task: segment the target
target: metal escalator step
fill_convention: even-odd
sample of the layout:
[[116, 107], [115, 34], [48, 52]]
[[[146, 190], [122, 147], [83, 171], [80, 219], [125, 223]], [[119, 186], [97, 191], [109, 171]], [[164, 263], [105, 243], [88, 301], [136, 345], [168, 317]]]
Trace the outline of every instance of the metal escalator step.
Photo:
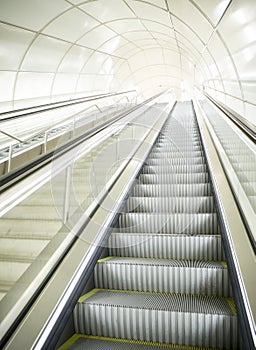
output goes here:
[[189, 174], [183, 173], [177, 174], [179, 173], [169, 173], [171, 174], [166, 173], [160, 174], [162, 173], [154, 174], [141, 174], [138, 179], [138, 183], [149, 184], [181, 184], [191, 184], [208, 183], [209, 181], [209, 177], [208, 173], [204, 172], [202, 173], [195, 173]]
[[215, 212], [214, 202], [213, 197], [205, 196], [198, 197], [160, 197], [129, 197], [126, 203], [126, 211], [129, 212], [154, 213], [211, 213]]
[[235, 307], [232, 298], [211, 297], [191, 295], [121, 291], [98, 289], [94, 289], [89, 293], [81, 297], [74, 310], [74, 323], [76, 333], [82, 333], [101, 336], [174, 344], [219, 347], [230, 349], [236, 349], [237, 345], [237, 320]]
[[211, 195], [211, 187], [209, 183], [202, 183], [197, 184], [138, 184], [133, 187], [132, 195], [139, 197], [149, 197], [153, 196], [155, 197], [159, 196], [159, 197], [182, 196], [207, 196]]
[[145, 164], [150, 165], [195, 165], [200, 164], [198, 165], [205, 164], [205, 159], [202, 157], [187, 158], [185, 155], [181, 154], [179, 156], [175, 157], [173, 155], [169, 155], [169, 156], [165, 158], [151, 159], [147, 159]]
[[115, 338], [111, 338], [96, 336], [90, 336], [82, 334], [75, 334], [65, 343], [57, 350], [86, 350], [84, 349], [93, 350], [152, 350], [161, 350], [165, 349], [178, 350], [219, 350], [216, 348], [211, 348], [192, 346], [186, 346], [169, 344], [149, 342], [132, 340], [119, 339]]
[[108, 241], [109, 255], [113, 256], [132, 257], [150, 258], [171, 259], [205, 260], [211, 260], [220, 261], [224, 259], [221, 242], [221, 235], [193, 235], [195, 236], [168, 234], [154, 234], [124, 233], [116, 232], [111, 235]]
[[194, 234], [215, 234], [219, 233], [219, 229], [217, 219], [217, 215], [213, 213], [208, 214], [203, 214], [199, 213], [195, 214], [166, 214], [162, 213], [158, 214], [152, 213], [124, 213], [120, 215], [118, 228], [116, 229], [118, 232], [143, 233], [164, 233], [169, 234], [173, 233]]
[[181, 152], [177, 150], [171, 152], [163, 151], [157, 151], [154, 147], [148, 158], [149, 159], [155, 159], [168, 158], [170, 155], [178, 157], [183, 156], [184, 156], [187, 158], [202, 157], [203, 155], [204, 154], [200, 151], [191, 151]]
[[191, 145], [173, 143], [171, 137], [170, 139], [170, 143], [161, 143], [163, 144], [156, 143], [153, 150], [156, 151], [165, 151], [170, 152], [174, 151], [178, 152], [195, 151], [202, 151], [203, 149], [200, 143], [198, 144], [193, 144], [195, 143], [189, 144]]
[[148, 174], [146, 173], [153, 174], [161, 172], [159, 173], [197, 173], [206, 172], [207, 170], [206, 164], [192, 165], [171, 165], [167, 164], [169, 165], [162, 165], [164, 166], [156, 165], [157, 166], [144, 165], [142, 169], [142, 174]]
[[201, 260], [180, 260], [139, 258], [127, 257], [108, 257], [97, 262], [94, 272], [95, 287], [97, 288], [140, 291], [144, 292], [177, 293], [186, 294], [195, 294], [221, 296], [230, 296], [230, 293], [226, 263], [222, 262], [205, 261]]

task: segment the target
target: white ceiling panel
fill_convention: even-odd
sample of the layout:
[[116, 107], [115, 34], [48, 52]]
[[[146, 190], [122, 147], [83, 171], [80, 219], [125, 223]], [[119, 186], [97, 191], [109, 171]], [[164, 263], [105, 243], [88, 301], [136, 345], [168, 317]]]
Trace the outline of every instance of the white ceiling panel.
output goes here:
[[255, 62], [256, 64], [256, 40], [254, 43], [248, 46], [243, 48], [235, 54], [233, 56], [234, 61], [237, 69], [238, 69], [239, 73], [240, 79], [245, 80], [249, 80], [256, 79]]
[[134, 43], [137, 43], [135, 44], [143, 49], [145, 49], [149, 47], [154, 47], [159, 46], [157, 41], [155, 39], [151, 38], [149, 39], [143, 39], [135, 40]]
[[106, 1], [108, 2], [100, 1], [89, 2], [85, 4], [80, 6], [84, 11], [93, 16], [103, 23], [117, 19], [124, 18], [134, 18], [135, 16], [131, 10], [127, 7], [123, 1], [110, 0]]
[[176, 46], [176, 39], [173, 35], [173, 37], [168, 35], [168, 34], [161, 33], [152, 31], [151, 32], [154, 37], [154, 38], [163, 40], [167, 41], [171, 43], [175, 43]]
[[231, 0], [212, 0], [208, 1], [204, 0], [194, 0], [194, 3], [204, 12], [205, 16], [207, 16], [213, 24], [214, 25], [216, 25], [222, 16], [226, 9], [230, 1]]
[[180, 64], [180, 56], [178, 52], [179, 51], [167, 50], [169, 49], [165, 49], [163, 50], [164, 60], [166, 64], [171, 64], [177, 66], [181, 65]]
[[[151, 4], [156, 5], [161, 8], [166, 9], [166, 5], [165, 0], [145, 0], [146, 1], [146, 2]], [[140, 0], [132, 0], [135, 1], [142, 1]], [[145, 1], [143, 0], [141, 0], [143, 1]]]
[[68, 3], [63, 0], [24, 0], [20, 1], [14, 0], [0, 0], [0, 14], [1, 20], [20, 26], [31, 29], [35, 30], [39, 30], [43, 28], [47, 23], [62, 12], [71, 7]]
[[145, 55], [148, 63], [150, 64], [154, 63], [155, 64], [164, 63], [163, 52], [162, 48], [154, 48], [146, 50], [145, 51]]
[[83, 67], [85, 63], [89, 58], [92, 53], [92, 51], [82, 47], [77, 46], [73, 46], [68, 52], [63, 59], [59, 68], [59, 71], [64, 73], [65, 72], [80, 72], [80, 71]]
[[145, 30], [145, 28], [138, 19], [121, 19], [123, 20], [118, 20], [108, 23], [108, 27], [109, 27], [115, 31], [120, 34], [127, 33], [127, 32], [136, 30], [139, 31]]
[[130, 57], [140, 51], [142, 50], [133, 44], [128, 43], [128, 44], [125, 45], [121, 47], [115, 51], [115, 55], [119, 56], [125, 59], [129, 58]]
[[152, 34], [151, 36], [150, 32], [144, 30], [142, 31], [131, 31], [127, 33], [124, 33], [123, 36], [129, 40], [132, 41], [140, 39], [152, 39]]
[[49, 96], [51, 91], [51, 86], [54, 76], [54, 74], [50, 73], [34, 73], [28, 72], [30, 73], [21, 73], [23, 72], [19, 73], [18, 78], [16, 85], [15, 95], [15, 99], [25, 99], [29, 94], [30, 98], [45, 96]]
[[220, 61], [224, 60], [229, 54], [220, 38], [217, 34], [215, 34], [210, 41], [207, 47], [208, 47], [208, 49], [211, 53], [215, 60]]
[[148, 20], [142, 20], [142, 22], [146, 27], [149, 31], [152, 31], [166, 34], [167, 35], [174, 38], [175, 37], [175, 33], [173, 29], [169, 26], [172, 24], [165, 25], [160, 23], [158, 23]]
[[145, 19], [149, 19], [153, 21], [161, 23], [166, 25], [170, 25], [170, 19], [168, 13], [164, 10], [158, 7], [157, 6], [157, 2], [155, 2], [155, 6], [153, 6], [144, 2], [133, 0], [127, 0], [127, 2], [131, 7], [139, 18]]
[[63, 94], [72, 93], [74, 90], [75, 92], [76, 84], [78, 76], [77, 74], [72, 74], [58, 73], [55, 78], [53, 86], [53, 94], [58, 94], [56, 95]]
[[100, 50], [105, 52], [109, 54], [111, 54], [115, 53], [116, 50], [118, 50], [118, 48], [123, 46], [124, 45], [128, 43], [125, 39], [118, 35], [113, 38], [107, 41], [106, 43], [99, 47]]
[[194, 44], [193, 45], [200, 53], [203, 49], [204, 45], [200, 38], [200, 33], [195, 33], [186, 25], [176, 18], [173, 18], [173, 21], [175, 29], [178, 33], [177, 34], [179, 33], [189, 41]]
[[181, 60], [182, 69], [186, 71], [190, 72], [194, 71], [194, 64], [193, 60], [191, 60], [187, 58], [184, 55], [183, 57], [182, 55]]
[[22, 65], [21, 70], [29, 71], [48, 72], [53, 72], [57, 69], [60, 62], [62, 58], [70, 46], [70, 44], [63, 42], [59, 40], [44, 36], [40, 35], [35, 41], [27, 53], [25, 57]]
[[228, 10], [228, 15], [224, 17], [219, 27], [219, 30], [221, 34], [226, 41], [232, 53], [237, 51], [241, 46], [243, 47], [255, 41], [256, 31], [256, 1], [252, 0], [245, 0], [241, 1], [233, 1], [230, 6]]
[[89, 58], [86, 62], [83, 68], [82, 72], [85, 73], [89, 74], [89, 73], [93, 74], [97, 74], [97, 72], [99, 72], [100, 67], [101, 67], [108, 57], [108, 55], [106, 54], [101, 53], [97, 52], [92, 52], [92, 53]]
[[0, 102], [4, 101], [8, 101], [12, 100], [13, 96], [14, 80], [15, 82], [16, 73], [14, 72], [10, 72], [0, 71], [0, 82], [1, 80], [0, 89]]
[[77, 40], [84, 34], [91, 29], [99, 24], [99, 22], [93, 19], [81, 11], [75, 8], [73, 8], [54, 20], [54, 21], [47, 26], [43, 32], [50, 35], [69, 41], [73, 42]]
[[90, 94], [92, 94], [92, 87], [91, 80], [91, 76], [86, 74], [82, 74], [84, 75], [80, 75], [79, 78], [76, 90], [78, 92], [88, 92], [88, 96]]
[[80, 44], [93, 49], [96, 49], [112, 38], [116, 36], [116, 33], [109, 29], [105, 26], [104, 25], [100, 25], [88, 33], [83, 36], [78, 42]]
[[186, 0], [168, 0], [169, 6], [172, 13], [184, 22], [201, 37], [202, 40], [206, 43], [210, 36], [212, 32], [213, 28], [208, 21], [207, 21], [193, 4]]
[[140, 51], [140, 52], [130, 57], [128, 61], [129, 65], [130, 66], [132, 70], [136, 70], [142, 67], [144, 67], [146, 58], [145, 53], [144, 51]]
[[0, 70], [17, 70], [28, 46], [32, 41], [34, 37], [34, 33], [29, 32], [24, 30], [0, 23]]
[[179, 47], [183, 48], [185, 51], [191, 54], [192, 54], [193, 57], [198, 57], [199, 60], [200, 56], [200, 52], [197, 47], [193, 45], [193, 42], [192, 42], [182, 35], [178, 33], [177, 33], [176, 37], [178, 42]]
[[127, 79], [127, 77], [129, 77], [131, 73], [131, 69], [130, 69], [128, 64], [126, 63], [128, 62], [124, 62], [116, 71], [116, 72], [118, 75], [118, 76], [122, 77], [122, 81], [123, 79]]

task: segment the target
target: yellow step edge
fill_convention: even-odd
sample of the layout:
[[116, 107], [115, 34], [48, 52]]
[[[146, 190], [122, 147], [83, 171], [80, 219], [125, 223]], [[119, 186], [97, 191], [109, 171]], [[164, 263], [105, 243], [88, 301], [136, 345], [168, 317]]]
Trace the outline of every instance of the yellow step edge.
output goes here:
[[90, 339], [106, 341], [113, 341], [123, 343], [127, 343], [137, 345], [157, 346], [160, 347], [167, 349], [172, 349], [179, 348], [182, 350], [221, 350], [218, 348], [201, 347], [195, 346], [190, 346], [175, 344], [170, 344], [158, 343], [146, 341], [132, 340], [116, 338], [111, 338], [99, 336], [92, 336], [81, 334], [74, 334], [71, 338], [62, 345], [58, 350], [69, 350], [72, 345], [80, 338], [86, 339]]
[[[126, 257], [118, 256], [108, 256], [108, 257], [100, 259], [96, 262], [101, 263], [111, 260], [112, 258], [115, 259], [119, 259], [121, 260], [122, 258], [133, 259], [153, 260], [174, 261], [197, 261], [212, 262], [216, 262], [223, 266], [225, 268], [227, 268], [227, 264], [226, 261], [207, 260], [199, 259], [201, 260], [185, 259], [167, 258], [154, 258], [142, 257], [144, 258], [129, 256], [124, 256]], [[200, 268], [202, 267], [197, 267]], [[195, 268], [194, 266], [193, 268]]]
[[210, 237], [222, 237], [222, 234], [207, 234], [189, 235], [185, 235], [181, 233], [179, 235], [178, 233], [176, 234], [156, 233], [144, 233], [126, 232], [112, 232], [111, 235], [124, 235], [126, 236], [131, 235], [150, 236], [154, 235], [155, 236], [171, 236], [175, 237], [176, 236], [197, 237], [201, 236]]
[[102, 263], [111, 259], [115, 257], [112, 256], [108, 256], [108, 257], [100, 259], [96, 262], [101, 263]]
[[195, 294], [175, 293], [152, 292], [148, 292], [131, 290], [124, 290], [110, 289], [98, 288], [94, 288], [94, 289], [80, 297], [77, 303], [81, 303], [87, 300], [87, 299], [95, 294], [100, 291], [118, 293], [131, 293], [135, 294], [154, 295], [181, 296], [189, 296], [200, 297], [210, 299], [208, 298], [215, 299], [222, 299], [226, 300], [230, 307], [233, 314], [236, 315], [236, 309], [234, 301], [235, 300], [231, 297], [224, 297], [216, 295], [209, 295]]

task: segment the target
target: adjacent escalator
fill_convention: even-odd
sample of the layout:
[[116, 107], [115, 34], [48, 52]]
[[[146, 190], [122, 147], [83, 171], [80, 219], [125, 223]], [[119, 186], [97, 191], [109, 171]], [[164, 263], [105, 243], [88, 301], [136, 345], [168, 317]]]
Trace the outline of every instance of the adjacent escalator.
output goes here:
[[227, 266], [222, 248], [221, 232], [215, 207], [206, 162], [192, 103], [177, 103], [161, 132], [137, 180], [108, 242], [108, 255], [99, 260], [94, 270], [94, 280], [95, 288], [81, 297], [76, 306], [73, 314], [76, 334], [63, 345], [60, 349], [98, 349], [160, 349], [164, 348], [177, 349], [238, 349], [238, 330], [236, 310], [229, 281]]

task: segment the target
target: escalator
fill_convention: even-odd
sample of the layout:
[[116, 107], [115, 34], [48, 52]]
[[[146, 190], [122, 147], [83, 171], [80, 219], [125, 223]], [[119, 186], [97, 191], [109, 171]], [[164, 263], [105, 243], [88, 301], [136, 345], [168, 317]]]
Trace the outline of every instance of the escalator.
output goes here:
[[176, 106], [164, 126], [132, 189], [121, 214], [108, 241], [107, 253], [97, 262], [94, 271], [94, 289], [81, 296], [73, 312], [75, 333], [60, 349], [80, 350], [85, 349], [97, 350], [110, 349], [160, 349], [164, 348], [177, 349], [238, 349], [238, 328], [236, 310], [229, 280], [227, 265], [223, 251], [221, 231], [215, 205], [208, 171], [195, 114], [191, 102], [179, 102]]

